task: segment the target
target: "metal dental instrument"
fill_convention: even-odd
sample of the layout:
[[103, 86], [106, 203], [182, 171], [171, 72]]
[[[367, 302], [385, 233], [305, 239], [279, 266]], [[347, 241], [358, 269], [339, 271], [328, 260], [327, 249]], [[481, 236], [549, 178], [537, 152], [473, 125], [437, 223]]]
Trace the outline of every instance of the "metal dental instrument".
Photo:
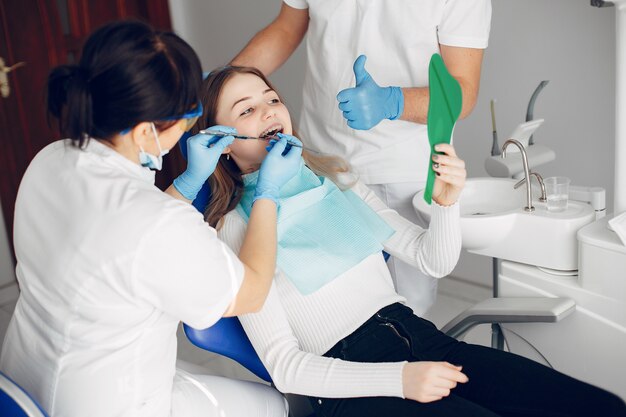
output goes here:
[[[236, 139], [245, 140], [256, 140], [269, 141], [273, 139], [279, 140], [278, 136], [273, 135], [265, 137], [257, 137], [242, 135], [235, 134], [231, 134], [215, 130], [205, 129], [207, 130], [200, 130], [199, 133], [204, 134], [218, 136], [223, 137], [228, 136], [232, 136]], [[301, 148], [306, 151], [318, 154], [322, 154], [324, 153], [309, 148], [291, 141], [287, 141], [288, 144], [292, 146]]]
[[490, 103], [491, 112], [492, 126], [492, 137], [493, 139], [491, 153], [492, 156], [496, 156], [501, 154], [500, 148], [498, 143], [498, 139], [496, 125], [495, 110], [495, 106], [496, 100], [492, 99]]
[[[218, 136], [223, 137], [228, 136], [232, 136], [237, 139], [246, 140], [250, 139], [263, 140], [272, 140], [270, 139], [277, 137], [275, 136], [269, 136], [266, 138], [255, 137], [243, 135], [225, 133], [220, 131], [207, 129], [208, 130], [200, 130], [199, 133], [204, 134]], [[292, 145], [297, 146], [297, 143]]]

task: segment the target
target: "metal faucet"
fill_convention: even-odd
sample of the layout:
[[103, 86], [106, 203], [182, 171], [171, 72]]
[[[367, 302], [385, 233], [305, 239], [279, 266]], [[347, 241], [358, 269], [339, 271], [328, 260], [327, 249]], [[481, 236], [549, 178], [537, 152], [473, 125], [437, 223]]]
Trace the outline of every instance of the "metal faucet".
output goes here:
[[[530, 172], [530, 177], [535, 176], [541, 188], [541, 196], [539, 197], [539, 201], [543, 203], [547, 202], [546, 191], [544, 182], [542, 177], [539, 173], [535, 172]], [[514, 189], [518, 188], [525, 183], [526, 179], [524, 178], [514, 185]]]
[[529, 171], [527, 155], [523, 145], [518, 141], [514, 139], [509, 139], [502, 145], [502, 158], [506, 158], [506, 149], [510, 144], [514, 144], [519, 148], [522, 158], [523, 165], [526, 183], [527, 199], [527, 206], [523, 209], [528, 212], [533, 212], [535, 209], [532, 204], [532, 197], [530, 175]]

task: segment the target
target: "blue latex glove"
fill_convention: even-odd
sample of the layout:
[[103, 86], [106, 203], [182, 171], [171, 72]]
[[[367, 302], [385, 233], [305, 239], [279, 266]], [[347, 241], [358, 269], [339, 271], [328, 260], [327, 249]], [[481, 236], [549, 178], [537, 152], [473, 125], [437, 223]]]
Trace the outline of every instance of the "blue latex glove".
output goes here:
[[380, 87], [365, 69], [366, 55], [360, 55], [354, 63], [353, 68], [356, 79], [356, 87], [341, 90], [337, 96], [338, 106], [350, 127], [359, 130], [367, 130], [375, 126], [384, 119], [395, 120], [402, 115], [404, 108], [404, 97], [400, 87]]
[[271, 199], [278, 204], [279, 192], [281, 187], [297, 174], [301, 166], [301, 161], [302, 147], [290, 146], [288, 142], [295, 143], [301, 145], [303, 144], [294, 136], [279, 133], [277, 137], [281, 138], [277, 141], [272, 140], [267, 148], [269, 152], [261, 165], [255, 191], [253, 202], [261, 198], [267, 198]]
[[[202, 134], [197, 134], [187, 140], [187, 157], [188, 161], [187, 168], [181, 175], [174, 180], [173, 184], [180, 194], [187, 199], [193, 201], [208, 178], [214, 172], [220, 156], [225, 148], [231, 144], [234, 140], [234, 136], [218, 136]], [[210, 129], [232, 134], [236, 134], [236, 128], [219, 126], [212, 126]]]

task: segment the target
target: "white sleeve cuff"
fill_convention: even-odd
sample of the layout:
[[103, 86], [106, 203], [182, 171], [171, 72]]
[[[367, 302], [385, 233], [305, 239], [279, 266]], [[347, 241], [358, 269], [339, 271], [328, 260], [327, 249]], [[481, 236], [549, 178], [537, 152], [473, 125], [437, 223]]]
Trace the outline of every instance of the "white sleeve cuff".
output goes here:
[[[458, 201], [449, 206], [442, 206], [433, 200], [431, 207], [431, 217], [429, 229], [438, 233], [443, 233], [451, 238], [456, 235], [460, 235], [460, 205]], [[451, 235], [450, 232], [454, 232]]]
[[308, 9], [309, 7], [307, 0], [283, 0], [284, 3], [293, 8], [300, 9]]
[[448, 35], [444, 33], [440, 32], [438, 34], [439, 44], [455, 47], [471, 48], [480, 49], [486, 49], [488, 45], [488, 38]]

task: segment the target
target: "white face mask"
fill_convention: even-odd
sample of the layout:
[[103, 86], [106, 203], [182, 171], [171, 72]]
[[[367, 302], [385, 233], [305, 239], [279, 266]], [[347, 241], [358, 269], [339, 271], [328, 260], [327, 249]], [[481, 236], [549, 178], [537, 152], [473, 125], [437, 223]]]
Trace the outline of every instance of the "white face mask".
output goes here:
[[158, 170], [160, 171], [162, 169], [163, 157], [170, 152], [167, 150], [163, 151], [161, 147], [156, 129], [154, 123], [151, 123], [151, 127], [153, 131], [156, 143], [159, 150], [159, 155], [157, 156], [151, 154], [144, 151], [144, 150], [140, 145], [139, 160], [141, 165], [150, 169]]

